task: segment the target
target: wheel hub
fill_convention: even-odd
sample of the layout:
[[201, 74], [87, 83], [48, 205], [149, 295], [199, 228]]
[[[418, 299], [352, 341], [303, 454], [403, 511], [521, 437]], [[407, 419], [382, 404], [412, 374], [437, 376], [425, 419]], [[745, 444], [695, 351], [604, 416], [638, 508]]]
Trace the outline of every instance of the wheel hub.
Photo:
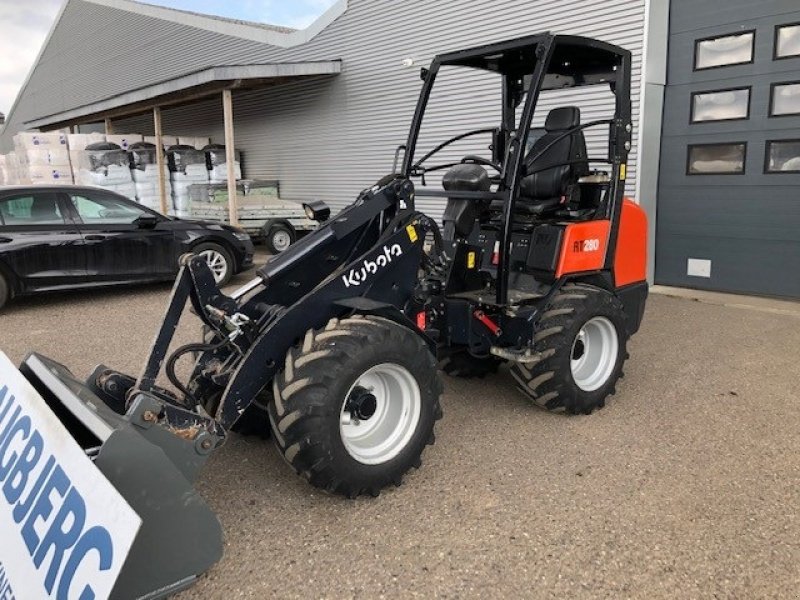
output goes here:
[[358, 377], [342, 402], [340, 414], [340, 432], [343, 445], [352, 457], [363, 464], [375, 465], [385, 463], [398, 455], [412, 439], [420, 419], [421, 409], [421, 392], [415, 377], [403, 366], [393, 363], [384, 363], [372, 367]]
[[371, 390], [357, 385], [355, 386], [348, 399], [345, 410], [351, 413], [351, 418], [358, 421], [368, 420], [377, 412], [377, 399], [375, 395], [371, 393]]
[[616, 366], [619, 346], [619, 339], [615, 326], [607, 317], [598, 316], [590, 319], [584, 324], [573, 341], [570, 364], [571, 374], [576, 385], [583, 391], [589, 392], [599, 389], [608, 381]]

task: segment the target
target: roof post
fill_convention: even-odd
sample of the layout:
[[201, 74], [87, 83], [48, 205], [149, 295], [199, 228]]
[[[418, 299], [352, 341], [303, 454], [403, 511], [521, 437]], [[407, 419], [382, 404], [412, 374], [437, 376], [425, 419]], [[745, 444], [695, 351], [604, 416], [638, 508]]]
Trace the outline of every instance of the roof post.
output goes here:
[[168, 214], [168, 206], [166, 188], [166, 180], [165, 159], [162, 135], [162, 125], [161, 110], [160, 106], [153, 107], [154, 129], [156, 141], [156, 153], [160, 202], [161, 214]]
[[114, 133], [114, 129], [113, 124], [111, 118], [107, 117], [104, 120], [105, 134], [108, 135], [113, 135]]
[[227, 179], [227, 184], [229, 203], [229, 221], [231, 225], [238, 225], [237, 198], [237, 188], [235, 176], [235, 157], [234, 136], [233, 113], [232, 93], [231, 89], [224, 89], [222, 93], [223, 107], [225, 144], [226, 151]]

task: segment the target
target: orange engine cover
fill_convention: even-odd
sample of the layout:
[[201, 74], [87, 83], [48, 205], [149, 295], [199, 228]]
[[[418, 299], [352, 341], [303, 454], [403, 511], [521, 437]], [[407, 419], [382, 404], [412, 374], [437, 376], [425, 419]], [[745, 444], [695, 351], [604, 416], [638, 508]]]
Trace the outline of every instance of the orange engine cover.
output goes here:
[[605, 260], [610, 229], [610, 220], [599, 220], [570, 224], [566, 226], [556, 273], [556, 277], [571, 273], [599, 270], [603, 268]]
[[622, 207], [617, 244], [614, 259], [614, 278], [616, 288], [635, 283], [646, 280], [647, 258], [647, 236], [648, 230], [646, 213], [641, 207], [626, 197]]

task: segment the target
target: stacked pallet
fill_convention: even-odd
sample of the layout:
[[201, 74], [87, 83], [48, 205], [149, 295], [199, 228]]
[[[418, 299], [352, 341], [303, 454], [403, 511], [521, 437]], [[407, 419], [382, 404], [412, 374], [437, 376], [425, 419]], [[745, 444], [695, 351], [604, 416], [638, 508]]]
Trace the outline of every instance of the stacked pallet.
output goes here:
[[41, 184], [45, 185], [72, 184], [73, 180], [66, 135], [62, 133], [39, 133], [23, 132], [14, 136], [15, 155], [18, 162], [18, 184]]

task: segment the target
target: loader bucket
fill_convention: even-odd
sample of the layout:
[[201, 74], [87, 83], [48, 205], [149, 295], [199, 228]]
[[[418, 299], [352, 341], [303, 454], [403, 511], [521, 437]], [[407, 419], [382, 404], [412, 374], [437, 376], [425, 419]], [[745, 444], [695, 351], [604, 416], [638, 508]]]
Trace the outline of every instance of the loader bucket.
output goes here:
[[46, 403], [45, 411], [49, 408], [103, 476], [141, 519], [141, 523], [110, 594], [110, 598], [162, 598], [187, 587], [219, 560], [222, 554], [221, 527], [215, 515], [192, 487], [192, 478], [216, 444], [180, 436], [152, 422], [155, 406], [144, 394], [136, 398], [125, 415], [119, 414], [107, 406], [89, 386], [76, 379], [66, 367], [35, 353], [24, 360], [19, 370]]

